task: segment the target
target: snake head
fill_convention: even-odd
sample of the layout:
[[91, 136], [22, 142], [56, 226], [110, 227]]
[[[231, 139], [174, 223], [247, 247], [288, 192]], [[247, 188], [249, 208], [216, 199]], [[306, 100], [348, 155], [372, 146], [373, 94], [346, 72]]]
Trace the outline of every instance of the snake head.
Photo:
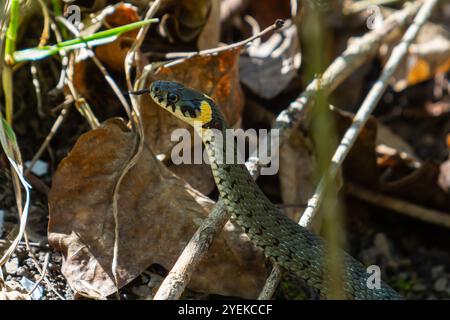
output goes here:
[[180, 119], [196, 128], [207, 128], [216, 127], [223, 122], [223, 118], [215, 104], [211, 98], [197, 90], [185, 87], [183, 84], [171, 81], [154, 81], [150, 87], [150, 95], [156, 104], [168, 111]]

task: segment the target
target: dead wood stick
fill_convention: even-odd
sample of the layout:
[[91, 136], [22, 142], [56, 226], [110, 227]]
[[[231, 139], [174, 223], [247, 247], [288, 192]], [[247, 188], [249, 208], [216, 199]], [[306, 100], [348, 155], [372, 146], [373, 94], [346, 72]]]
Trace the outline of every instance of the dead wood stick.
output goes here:
[[450, 228], [450, 214], [430, 209], [390, 196], [374, 191], [368, 189], [353, 183], [347, 183], [346, 191], [349, 195], [380, 207], [388, 209], [401, 214], [430, 223]]

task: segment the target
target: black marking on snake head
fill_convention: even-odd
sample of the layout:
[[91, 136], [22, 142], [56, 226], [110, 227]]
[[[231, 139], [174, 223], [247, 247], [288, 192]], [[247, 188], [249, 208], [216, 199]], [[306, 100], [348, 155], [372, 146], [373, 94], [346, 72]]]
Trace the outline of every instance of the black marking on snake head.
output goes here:
[[196, 115], [196, 110], [200, 110], [199, 109], [191, 107], [192, 106], [181, 105], [180, 107], [180, 111], [182, 112], [184, 116], [194, 118], [198, 115]]
[[171, 104], [168, 104], [167, 108], [170, 107], [172, 108], [172, 112], [175, 112], [176, 108], [175, 104], [173, 103], [169, 103]]

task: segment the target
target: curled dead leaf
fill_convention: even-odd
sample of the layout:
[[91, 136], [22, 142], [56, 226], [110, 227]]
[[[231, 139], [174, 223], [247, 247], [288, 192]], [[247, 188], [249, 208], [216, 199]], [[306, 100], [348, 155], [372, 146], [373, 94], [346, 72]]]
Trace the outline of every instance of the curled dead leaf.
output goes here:
[[169, 40], [171, 42], [181, 41], [182, 42], [190, 42], [197, 38], [202, 31], [207, 22], [213, 7], [212, 0], [184, 0], [178, 1], [168, 0], [160, 7], [159, 14], [163, 14], [160, 25], [161, 33], [165, 35]]
[[[355, 145], [350, 152], [344, 164], [344, 174], [346, 178], [365, 186], [411, 202], [420, 205], [446, 211], [450, 206], [450, 194], [443, 191], [438, 185], [439, 165], [433, 161], [429, 160], [422, 162], [414, 158], [407, 153], [381, 145], [376, 146], [377, 128], [377, 123], [375, 118], [371, 118], [363, 129]], [[343, 113], [337, 118], [336, 124], [341, 137], [352, 121], [352, 117], [349, 114]]]
[[268, 99], [274, 98], [284, 90], [297, 75], [301, 63], [300, 44], [296, 25], [289, 20], [290, 26], [279, 33], [275, 33], [266, 41], [261, 44], [254, 44], [248, 50], [249, 56], [243, 56], [240, 61], [240, 65], [241, 81], [252, 91], [259, 96]]
[[[132, 44], [138, 33], [138, 28], [125, 33], [120, 36], [113, 42], [95, 48], [96, 55], [108, 68], [118, 72], [124, 72], [124, 62], [127, 54]], [[135, 22], [140, 20], [137, 10], [137, 8], [128, 4], [122, 4], [115, 7], [114, 12], [105, 18], [105, 22], [112, 27], [116, 27]]]
[[[54, 176], [49, 198], [49, 208], [50, 218], [48, 230], [49, 243], [66, 257], [61, 270], [70, 285], [77, 293], [98, 298], [102, 298], [116, 292], [111, 270], [114, 237], [114, 221], [112, 213], [112, 196], [114, 186], [122, 169], [129, 159], [135, 142], [134, 135], [119, 118], [107, 122], [99, 128], [88, 132], [81, 136], [70, 153], [60, 164]], [[152, 264], [158, 264], [169, 270], [201, 222], [213, 206], [213, 202], [172, 173], [154, 157], [149, 148], [144, 148], [138, 162], [126, 175], [120, 187], [118, 205], [118, 214], [120, 234], [117, 272], [120, 286], [127, 284]], [[223, 232], [214, 242], [207, 256], [199, 266], [190, 283], [189, 287], [198, 291], [250, 298], [256, 297], [264, 282], [266, 274], [263, 256], [234, 222], [229, 222]]]

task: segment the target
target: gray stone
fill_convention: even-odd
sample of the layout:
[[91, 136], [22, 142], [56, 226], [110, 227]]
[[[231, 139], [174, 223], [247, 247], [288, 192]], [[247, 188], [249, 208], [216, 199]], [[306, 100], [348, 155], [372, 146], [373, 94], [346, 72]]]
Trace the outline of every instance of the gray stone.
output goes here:
[[145, 285], [140, 285], [142, 286], [134, 287], [132, 288], [132, 292], [137, 295], [140, 299], [151, 299], [152, 297], [152, 293], [151, 289], [147, 286]]
[[390, 258], [391, 254], [390, 249], [390, 245], [389, 241], [384, 233], [377, 233], [374, 238], [374, 244], [379, 253], [385, 257]]
[[9, 260], [9, 261], [5, 263], [5, 270], [7, 274], [16, 274], [17, 270], [19, 267], [19, 259], [16, 257], [13, 258]]
[[29, 272], [25, 267], [22, 266], [18, 268], [16, 273], [18, 274], [16, 275], [23, 276], [29, 276], [30, 273]]
[[444, 265], [436, 265], [438, 266], [434, 266], [431, 270], [431, 275], [433, 279], [435, 279], [442, 275], [444, 273], [445, 267]]
[[442, 278], [438, 278], [435, 282], [433, 288], [436, 292], [442, 292], [446, 290], [447, 288], [448, 283], [448, 279], [445, 277], [440, 277]]

